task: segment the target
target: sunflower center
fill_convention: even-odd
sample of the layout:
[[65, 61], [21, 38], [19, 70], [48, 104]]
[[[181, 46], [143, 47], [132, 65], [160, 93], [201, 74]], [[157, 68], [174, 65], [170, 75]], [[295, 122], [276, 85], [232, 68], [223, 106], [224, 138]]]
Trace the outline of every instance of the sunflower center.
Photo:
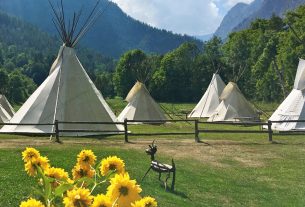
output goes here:
[[153, 204], [149, 202], [150, 203], [146, 203], [145, 206], [146, 207], [152, 207], [153, 205]]
[[124, 196], [127, 196], [128, 194], [128, 188], [124, 186], [122, 186], [119, 190], [120, 194]]
[[109, 169], [112, 170], [116, 170], [116, 165], [114, 164], [110, 164]]
[[87, 206], [85, 202], [82, 200], [80, 195], [78, 194], [76, 195], [75, 195], [74, 199], [75, 199], [74, 203], [73, 203], [75, 207], [83, 207]]
[[91, 159], [90, 158], [89, 156], [84, 156], [86, 157], [82, 160], [85, 162], [87, 162]]

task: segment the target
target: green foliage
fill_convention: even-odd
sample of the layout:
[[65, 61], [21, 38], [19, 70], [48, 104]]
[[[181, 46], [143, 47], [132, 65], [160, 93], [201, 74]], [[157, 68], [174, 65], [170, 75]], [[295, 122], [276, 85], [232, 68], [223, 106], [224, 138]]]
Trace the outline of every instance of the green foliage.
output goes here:
[[[161, 101], [182, 102], [198, 101], [208, 86], [213, 73], [218, 71], [222, 77], [227, 82], [232, 81], [237, 83], [245, 96], [253, 100], [269, 102], [280, 101], [287, 96], [292, 87], [299, 57], [304, 57], [305, 51], [305, 12], [305, 6], [301, 6], [297, 10], [288, 13], [287, 18], [283, 19], [274, 15], [269, 20], [263, 19], [258, 19], [253, 22], [249, 29], [231, 33], [224, 44], [217, 36], [204, 43], [201, 51], [195, 43], [185, 43], [176, 49], [166, 54], [162, 57], [159, 65], [154, 71], [150, 82], [149, 83], [149, 88], [154, 98]], [[121, 75], [127, 79], [128, 75]], [[290, 27], [285, 26], [286, 22]]]
[[[84, 37], [81, 42], [86, 46], [94, 49], [105, 55], [117, 58], [130, 49], [140, 49], [146, 52], [159, 53], [165, 53], [177, 47], [184, 42], [189, 41], [197, 41], [197, 45], [201, 43], [190, 36], [175, 34], [172, 32], [155, 28], [132, 18], [126, 14], [113, 2], [106, 0], [101, 0], [100, 8], [104, 11], [93, 27]], [[37, 26], [45, 31], [49, 32], [52, 34], [58, 34], [51, 20], [51, 9], [47, 1], [43, 0], [38, 3], [32, 0], [11, 0], [9, 1], [0, 1], [0, 8], [3, 10]], [[81, 8], [83, 8], [83, 19], [85, 19], [91, 9], [96, 2], [96, 0], [79, 1], [71, 0], [63, 0], [66, 14], [66, 18], [72, 16], [72, 12], [77, 11]], [[60, 2], [60, 0], [55, 0], [52, 2]]]
[[140, 75], [142, 68], [141, 66], [143, 66], [142, 62], [146, 59], [146, 57], [145, 53], [140, 50], [132, 50], [130, 51], [125, 53], [120, 59], [115, 70], [114, 76], [114, 80], [115, 90], [118, 96], [125, 97], [129, 91], [138, 79], [138, 77], [136, 76]]
[[197, 47], [194, 43], [183, 43], [180, 47], [164, 56], [161, 61], [160, 67], [156, 70], [151, 82], [153, 90], [152, 94], [156, 94], [159, 99], [167, 101], [190, 101], [192, 96], [192, 89], [190, 84], [192, 77], [192, 73], [191, 71], [195, 62], [196, 57], [199, 53], [199, 49]]
[[[49, 70], [56, 56], [60, 43], [53, 38], [29, 24], [23, 22], [0, 11], [0, 32], [4, 34], [0, 36], [0, 93], [5, 95], [15, 104], [23, 103], [34, 90], [38, 86], [45, 80], [49, 73]], [[90, 49], [80, 48], [77, 51], [78, 57], [86, 69], [89, 75], [94, 82], [96, 76], [104, 71], [110, 72], [114, 70], [115, 62], [112, 58], [106, 57]], [[112, 81], [108, 80], [105, 96], [114, 96], [113, 90]], [[106, 80], [104, 76], [102, 81]], [[96, 80], [101, 81], [98, 77]], [[107, 75], [107, 80], [109, 79]]]

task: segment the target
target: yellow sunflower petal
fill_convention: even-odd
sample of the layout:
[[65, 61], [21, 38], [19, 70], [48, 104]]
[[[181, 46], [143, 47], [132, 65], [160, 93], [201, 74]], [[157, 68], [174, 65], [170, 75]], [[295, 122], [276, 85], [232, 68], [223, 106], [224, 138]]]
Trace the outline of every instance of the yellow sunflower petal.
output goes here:
[[138, 201], [136, 201], [133, 205], [132, 203], [132, 207], [157, 207], [157, 203], [155, 199], [151, 197], [147, 196], [149, 197], [145, 197]]
[[79, 189], [75, 189], [68, 191], [66, 197], [64, 197], [63, 202], [63, 203], [65, 206], [66, 207], [77, 207], [82, 206], [87, 207], [91, 205], [93, 198], [92, 194], [91, 196], [89, 190], [84, 188], [77, 188]]
[[137, 185], [135, 180], [130, 180], [129, 174], [127, 173], [123, 173], [125, 174], [116, 174], [110, 181], [110, 185], [107, 189], [107, 193], [106, 195], [110, 198], [112, 202], [117, 201], [118, 206], [123, 207], [130, 207], [132, 203], [141, 198], [139, 194], [142, 190], [139, 185]]
[[105, 195], [101, 194], [97, 195], [95, 198], [94, 196], [94, 200], [93, 203], [91, 207], [112, 207], [112, 203], [110, 199], [110, 198]]
[[45, 205], [44, 205], [39, 201], [32, 198], [28, 199], [27, 201], [23, 201], [20, 205], [20, 207], [45, 207]]
[[101, 174], [101, 175], [105, 176], [106, 175], [112, 170], [116, 170], [117, 173], [120, 174], [125, 172], [125, 165], [124, 161], [116, 156], [111, 156], [104, 159], [101, 162], [100, 170]]
[[28, 162], [33, 160], [34, 159], [38, 159], [36, 158], [40, 157], [40, 155], [39, 151], [34, 148], [29, 148], [27, 147], [22, 153], [22, 160], [23, 158], [24, 162]]
[[77, 161], [80, 166], [84, 165], [87, 166], [91, 166], [95, 165], [96, 157], [92, 151], [93, 150], [83, 150], [78, 154], [77, 159]]

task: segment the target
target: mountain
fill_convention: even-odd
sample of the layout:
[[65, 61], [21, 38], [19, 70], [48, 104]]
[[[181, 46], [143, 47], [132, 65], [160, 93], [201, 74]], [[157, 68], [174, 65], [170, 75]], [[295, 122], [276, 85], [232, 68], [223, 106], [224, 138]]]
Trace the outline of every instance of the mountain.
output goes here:
[[274, 14], [281, 17], [289, 10], [295, 9], [297, 7], [305, 3], [305, 0], [276, 0], [276, 2], [273, 0], [254, 0], [251, 4], [239, 3], [233, 7], [231, 9], [224, 18], [217, 30], [216, 29], [215, 35], [225, 39], [230, 32], [235, 31], [239, 31], [243, 29], [248, 28], [252, 21], [258, 18], [268, 19]]
[[[19, 69], [26, 75], [33, 79], [38, 86], [47, 76], [51, 65], [57, 55], [58, 50], [61, 43], [58, 39], [52, 37], [47, 33], [36, 27], [17, 18], [0, 11], [0, 34], [6, 34], [4, 35], [0, 35], [0, 69], [8, 69], [8, 72]], [[110, 71], [114, 70], [115, 62], [113, 58], [105, 57], [90, 49], [82, 47], [77, 47], [77, 53], [79, 58], [87, 70], [89, 74], [97, 73], [101, 71]], [[39, 76], [39, 81], [34, 78], [32, 74], [33, 70], [38, 70], [34, 72]], [[34, 67], [35, 64], [40, 64], [40, 67]]]
[[[184, 42], [189, 41], [195, 41], [192, 37], [175, 34], [171, 32], [154, 28], [134, 19], [127, 15], [113, 2], [106, 0], [101, 0], [101, 4], [100, 7], [103, 8], [103, 14], [98, 19], [93, 27], [89, 31], [82, 40], [82, 44], [86, 46], [94, 49], [106, 55], [114, 57], [118, 57], [123, 53], [128, 50], [136, 48], [152, 53], [160, 53], [162, 54], [177, 47]], [[57, 34], [56, 30], [52, 22], [52, 13], [51, 8], [47, 0], [0, 0], [0, 9], [21, 18], [26, 21], [31, 23], [37, 26], [43, 30], [52, 34]], [[79, 11], [80, 8], [84, 8], [84, 12], [83, 19], [96, 2], [96, 0], [64, 0], [64, 6], [67, 16], [71, 16], [73, 11]], [[60, 0], [50, 0], [55, 4]]]

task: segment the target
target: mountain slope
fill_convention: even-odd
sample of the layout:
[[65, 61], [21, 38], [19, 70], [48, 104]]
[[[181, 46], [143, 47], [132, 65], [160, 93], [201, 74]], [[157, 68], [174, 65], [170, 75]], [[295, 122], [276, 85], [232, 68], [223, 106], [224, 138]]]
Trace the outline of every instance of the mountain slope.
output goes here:
[[251, 14], [255, 12], [260, 8], [262, 3], [265, 0], [256, 0], [250, 4], [241, 3], [237, 3], [235, 6], [230, 9], [223, 19], [220, 25], [216, 31], [215, 31], [214, 35], [221, 37], [223, 39], [225, 39], [230, 32], [237, 26], [239, 25], [241, 21], [247, 18]]
[[292, 10], [299, 6], [303, 4], [305, 4], [305, 0], [277, 0], [276, 3], [272, 0], [264, 0], [258, 10], [254, 12], [237, 25], [233, 30], [234, 31], [239, 31], [243, 29], [248, 28], [252, 21], [258, 18], [268, 19], [274, 14], [278, 16], [283, 17], [285, 13], [289, 10]]
[[276, 2], [273, 0], [256, 0], [249, 4], [239, 3], [230, 10], [224, 18], [217, 30], [216, 29], [215, 35], [225, 39], [230, 32], [235, 31], [239, 31], [243, 29], [248, 28], [252, 21], [258, 18], [262, 18], [267, 19], [271, 17], [273, 13], [278, 16], [282, 16], [289, 10], [295, 9], [297, 7], [305, 3], [305, 0], [276, 0]]
[[[104, 54], [117, 57], [127, 50], [138, 48], [147, 52], [160, 53], [164, 53], [179, 46], [182, 43], [186, 41], [193, 41], [193, 38], [186, 36], [177, 35], [167, 31], [153, 28], [128, 16], [115, 4], [106, 0], [102, 0], [102, 6], [105, 10], [102, 16], [98, 20], [93, 27], [83, 39], [82, 42], [84, 45], [94, 49]], [[0, 1], [0, 9], [17, 16], [39, 27], [45, 31], [56, 34], [56, 31], [52, 22], [52, 12], [47, 0], [10, 0], [8, 1]], [[97, 0], [64, 0], [65, 9], [68, 15], [74, 11], [78, 11], [83, 5], [87, 13]], [[59, 1], [55, 0], [54, 3]]]

